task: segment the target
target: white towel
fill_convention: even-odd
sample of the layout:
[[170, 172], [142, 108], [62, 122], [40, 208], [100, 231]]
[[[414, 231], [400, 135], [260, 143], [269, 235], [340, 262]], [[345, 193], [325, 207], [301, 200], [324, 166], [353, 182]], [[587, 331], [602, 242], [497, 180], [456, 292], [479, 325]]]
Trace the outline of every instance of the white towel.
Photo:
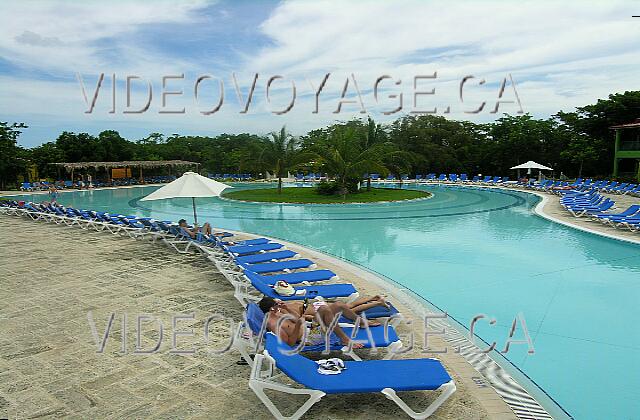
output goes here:
[[334, 375], [339, 374], [347, 367], [344, 365], [344, 361], [338, 358], [332, 358], [328, 359], [322, 359], [315, 362], [318, 364], [318, 369], [317, 369], [320, 374], [327, 375]]

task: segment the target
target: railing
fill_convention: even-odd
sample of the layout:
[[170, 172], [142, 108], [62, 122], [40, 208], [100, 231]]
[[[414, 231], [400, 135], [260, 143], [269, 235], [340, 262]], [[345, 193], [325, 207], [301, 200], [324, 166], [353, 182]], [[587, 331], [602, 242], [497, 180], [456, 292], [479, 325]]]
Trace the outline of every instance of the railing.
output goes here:
[[618, 150], [623, 151], [640, 150], [640, 140], [638, 141], [627, 141], [621, 142]]

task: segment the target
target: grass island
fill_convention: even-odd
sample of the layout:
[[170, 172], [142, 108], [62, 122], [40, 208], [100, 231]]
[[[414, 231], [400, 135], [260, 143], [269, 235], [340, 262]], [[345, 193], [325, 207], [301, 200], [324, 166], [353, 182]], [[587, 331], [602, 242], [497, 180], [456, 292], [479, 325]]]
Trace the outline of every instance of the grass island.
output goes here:
[[319, 194], [316, 188], [306, 187], [288, 187], [282, 189], [282, 193], [278, 193], [278, 188], [268, 188], [250, 189], [226, 192], [222, 196], [234, 200], [245, 201], [305, 204], [333, 204], [356, 203], [366, 203], [396, 201], [401, 201], [431, 197], [430, 193], [422, 191], [402, 189], [382, 188], [373, 188], [369, 191], [364, 190], [358, 193], [350, 193], [343, 197], [342, 195], [325, 195]]

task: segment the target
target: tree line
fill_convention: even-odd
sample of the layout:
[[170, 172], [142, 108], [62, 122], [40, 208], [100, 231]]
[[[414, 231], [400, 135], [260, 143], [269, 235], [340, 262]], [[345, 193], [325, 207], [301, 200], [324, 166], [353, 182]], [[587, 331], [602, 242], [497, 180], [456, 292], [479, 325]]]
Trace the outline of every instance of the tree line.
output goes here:
[[640, 91], [629, 91], [611, 95], [592, 104], [577, 108], [572, 112], [560, 112], [546, 119], [535, 118], [528, 114], [514, 116], [507, 114], [491, 123], [477, 123], [453, 120], [440, 116], [404, 116], [386, 124], [378, 124], [371, 120], [356, 119], [313, 130], [299, 137], [293, 137], [282, 128], [267, 136], [247, 133], [211, 136], [165, 135], [153, 133], [142, 139], [128, 140], [113, 130], [106, 130], [96, 136], [85, 133], [62, 132], [56, 139], [30, 149], [19, 147], [17, 141], [21, 132], [27, 128], [26, 124], [0, 122], [0, 183], [3, 190], [25, 180], [30, 166], [36, 165], [40, 178], [58, 178], [57, 168], [49, 163], [63, 162], [145, 160], [187, 160], [199, 163], [203, 173], [251, 173], [255, 178], [268, 172], [284, 178], [287, 172], [321, 172], [336, 177], [345, 189], [353, 178], [362, 178], [362, 174], [374, 172], [382, 174], [410, 175], [431, 173], [509, 174], [509, 168], [529, 160], [537, 161], [571, 177], [579, 176], [606, 177], [611, 173], [615, 138], [610, 126], [631, 122], [640, 117]]

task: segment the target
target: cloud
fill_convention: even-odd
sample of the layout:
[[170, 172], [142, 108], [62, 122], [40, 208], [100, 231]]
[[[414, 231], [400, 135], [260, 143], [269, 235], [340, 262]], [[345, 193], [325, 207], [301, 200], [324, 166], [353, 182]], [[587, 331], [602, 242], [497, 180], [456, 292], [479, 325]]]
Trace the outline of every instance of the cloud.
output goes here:
[[[0, 54], [6, 65], [0, 60], [0, 111], [5, 117], [73, 128], [74, 124], [97, 131], [117, 125], [125, 130], [123, 134], [159, 129], [196, 134], [243, 131], [268, 132], [284, 124], [298, 134], [333, 121], [362, 116], [357, 106], [346, 106], [343, 114], [334, 114], [345, 79], [355, 74], [367, 110], [379, 121], [388, 121], [410, 112], [413, 100], [413, 76], [437, 73], [437, 80], [419, 82], [424, 89], [436, 88], [434, 97], [419, 97], [424, 108], [438, 106], [438, 116], [450, 105], [450, 118], [489, 122], [501, 115], [484, 112], [475, 116], [464, 111], [486, 100], [486, 110], [494, 108], [500, 81], [511, 73], [525, 112], [541, 117], [595, 101], [615, 92], [638, 89], [637, 73], [640, 66], [640, 25], [631, 16], [638, 9], [632, 0], [616, 0], [585, 3], [581, 1], [446, 1], [442, 0], [389, 2], [380, 0], [349, 2], [331, 0], [282, 2], [265, 11], [266, 3], [240, 4], [228, 2], [213, 5], [203, 0], [184, 2], [155, 2], [81, 3], [64, 1], [1, 3]], [[140, 75], [154, 83], [154, 103], [148, 114], [135, 117], [107, 113], [108, 96], [100, 96], [101, 111], [87, 117], [75, 77], [76, 71], [93, 81], [99, 72]], [[199, 74], [212, 74], [224, 79], [226, 99], [222, 112], [209, 118], [200, 116], [193, 100], [193, 82]], [[283, 116], [272, 115], [265, 99], [265, 83], [271, 75], [282, 75], [296, 83], [298, 97], [293, 111]], [[164, 116], [156, 114], [162, 75], [186, 73], [185, 96], [177, 101], [188, 109], [184, 116]], [[379, 94], [402, 93], [405, 111], [387, 117], [379, 113], [391, 103], [377, 104], [372, 92], [376, 78], [387, 73], [402, 84], [386, 83]], [[248, 115], [240, 114], [230, 72], [236, 72], [244, 92], [254, 73], [260, 73], [254, 101]], [[315, 97], [309, 80], [317, 87], [326, 72], [332, 74], [320, 98], [320, 112], [313, 115]], [[468, 74], [487, 81], [486, 85], [469, 84], [462, 104], [458, 96], [460, 80]], [[275, 104], [287, 103], [290, 93], [287, 83], [276, 83], [271, 93]], [[506, 105], [499, 110], [514, 113], [517, 107]], [[124, 97], [121, 84], [117, 93], [119, 102]]]
[[46, 47], [59, 46], [63, 45], [63, 44], [58, 37], [44, 37], [34, 32], [27, 30], [26, 29], [23, 33], [15, 37], [14, 36], [15, 41], [21, 44], [29, 45], [34, 46], [41, 46]]
[[198, 11], [208, 4], [202, 1], [193, 0], [182, 2], [161, 1], [147, 2], [70, 2], [62, 1], [4, 2], [0, 8], [2, 23], [0, 30], [0, 56], [15, 65], [56, 74], [72, 75], [75, 71], [94, 72], [98, 69], [116, 71], [128, 69], [142, 70], [154, 68], [150, 65], [176, 61], [180, 63], [179, 57], [167, 57], [138, 45], [135, 33], [149, 25], [168, 25], [198, 22]]

